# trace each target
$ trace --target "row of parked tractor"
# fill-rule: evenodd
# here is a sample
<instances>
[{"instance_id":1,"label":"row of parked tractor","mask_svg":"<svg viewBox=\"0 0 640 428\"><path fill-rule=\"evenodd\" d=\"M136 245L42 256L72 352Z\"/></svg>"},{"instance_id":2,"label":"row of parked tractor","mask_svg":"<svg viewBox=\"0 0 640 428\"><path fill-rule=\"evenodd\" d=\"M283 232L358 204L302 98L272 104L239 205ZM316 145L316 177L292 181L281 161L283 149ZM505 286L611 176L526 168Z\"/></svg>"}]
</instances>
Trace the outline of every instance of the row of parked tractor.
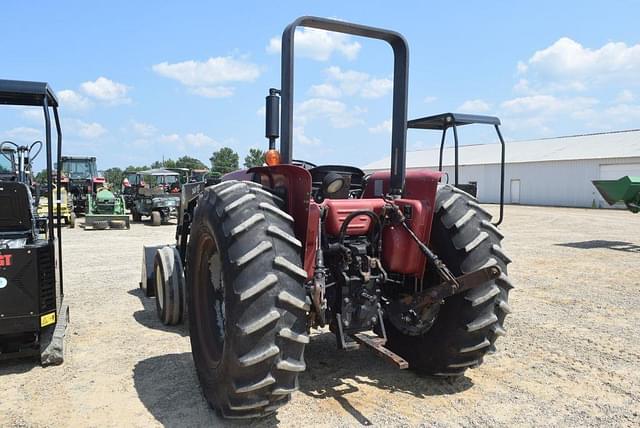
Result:
<instances>
[{"instance_id":1,"label":"row of parked tractor","mask_svg":"<svg viewBox=\"0 0 640 428\"><path fill-rule=\"evenodd\" d=\"M130 228L130 219L137 223L148 217L153 226L158 226L176 218L180 199L181 189L184 183L209 180L212 185L219 181L213 178L207 178L208 170L193 170L185 168L156 168L138 171L125 171L122 183L108 183L97 167L96 158L83 156L62 156L60 167L61 171L59 183L54 175L53 192L60 188L60 213L56 215L56 219L75 229L78 217L85 217L84 227L96 230ZM38 141L29 146L20 146L10 141L5 141L0 144L0 154L4 160L0 164L0 179L25 182L31 190L34 207L39 218L46 218L48 210L47 185L34 182L32 166L42 147L42 143Z\"/></svg>"}]
</instances>

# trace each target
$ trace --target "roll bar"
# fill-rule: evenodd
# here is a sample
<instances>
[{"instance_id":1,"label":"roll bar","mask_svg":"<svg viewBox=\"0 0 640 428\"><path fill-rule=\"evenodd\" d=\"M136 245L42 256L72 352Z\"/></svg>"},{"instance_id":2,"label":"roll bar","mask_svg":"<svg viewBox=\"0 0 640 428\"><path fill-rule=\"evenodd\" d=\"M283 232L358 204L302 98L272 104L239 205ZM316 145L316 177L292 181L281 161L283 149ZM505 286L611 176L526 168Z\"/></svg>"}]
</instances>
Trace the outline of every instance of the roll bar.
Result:
<instances>
[{"instance_id":1,"label":"roll bar","mask_svg":"<svg viewBox=\"0 0 640 428\"><path fill-rule=\"evenodd\" d=\"M400 196L404 188L406 161L407 108L408 88L408 71L409 61L408 44L402 35L396 32L362 25L329 19L309 16L305 16L297 19L287 26L282 34L281 78L282 124L280 148L282 163L292 163L293 111L294 87L294 35L297 27L307 27L382 40L388 42L394 53L393 101L392 110L392 139L390 195Z\"/></svg>"}]
</instances>

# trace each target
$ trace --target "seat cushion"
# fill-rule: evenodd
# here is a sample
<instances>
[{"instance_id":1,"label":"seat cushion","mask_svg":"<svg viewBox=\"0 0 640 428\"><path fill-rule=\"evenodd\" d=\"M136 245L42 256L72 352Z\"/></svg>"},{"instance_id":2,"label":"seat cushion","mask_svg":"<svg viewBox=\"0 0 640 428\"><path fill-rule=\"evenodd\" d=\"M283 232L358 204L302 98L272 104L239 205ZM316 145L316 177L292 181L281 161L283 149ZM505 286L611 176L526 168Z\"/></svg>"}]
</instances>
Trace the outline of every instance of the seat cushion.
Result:
<instances>
[{"instance_id":1,"label":"seat cushion","mask_svg":"<svg viewBox=\"0 0 640 428\"><path fill-rule=\"evenodd\" d=\"M4 181L0 183L0 233L31 232L33 229L34 218L31 203L31 195L28 187L24 183Z\"/></svg>"}]
</instances>

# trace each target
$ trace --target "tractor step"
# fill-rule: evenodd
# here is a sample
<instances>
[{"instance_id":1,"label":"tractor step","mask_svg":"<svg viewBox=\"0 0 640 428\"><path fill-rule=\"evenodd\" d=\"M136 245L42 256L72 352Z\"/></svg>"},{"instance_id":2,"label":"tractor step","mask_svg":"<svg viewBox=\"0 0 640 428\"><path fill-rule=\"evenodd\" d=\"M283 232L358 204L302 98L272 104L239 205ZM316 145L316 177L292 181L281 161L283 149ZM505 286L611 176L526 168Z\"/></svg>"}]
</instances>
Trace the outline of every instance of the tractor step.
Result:
<instances>
[{"instance_id":1,"label":"tractor step","mask_svg":"<svg viewBox=\"0 0 640 428\"><path fill-rule=\"evenodd\" d=\"M69 320L69 309L68 305L63 303L60 309L57 322L54 329L46 331L41 338L41 344L40 342L41 352L40 356L42 366L59 365L63 363L64 359L64 340Z\"/></svg>"},{"instance_id":2,"label":"tractor step","mask_svg":"<svg viewBox=\"0 0 640 428\"><path fill-rule=\"evenodd\" d=\"M385 347L386 339L376 336L370 335L363 332L352 334L353 338L359 343L367 347L380 357L391 363L400 369L406 369L410 366L407 361L387 348Z\"/></svg>"}]
</instances>

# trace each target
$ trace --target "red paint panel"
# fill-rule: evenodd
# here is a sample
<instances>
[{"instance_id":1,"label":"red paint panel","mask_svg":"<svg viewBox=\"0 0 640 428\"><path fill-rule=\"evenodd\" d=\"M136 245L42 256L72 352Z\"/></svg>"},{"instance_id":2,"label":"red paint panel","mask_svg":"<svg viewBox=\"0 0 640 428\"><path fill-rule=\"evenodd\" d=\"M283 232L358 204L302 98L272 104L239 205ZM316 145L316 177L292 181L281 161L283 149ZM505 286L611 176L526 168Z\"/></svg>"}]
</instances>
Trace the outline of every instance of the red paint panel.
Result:
<instances>
[{"instance_id":1,"label":"red paint panel","mask_svg":"<svg viewBox=\"0 0 640 428\"><path fill-rule=\"evenodd\" d=\"M258 181L264 186L274 190L280 195L286 195L286 204L285 211L294 218L294 230L296 238L301 241L303 248L302 260L310 278L313 274L316 241L318 232L317 227L317 221L319 217L319 211L317 205L314 209L310 209L311 181L311 176L308 171L303 168L288 164L274 166L256 167L246 170L233 172L224 176L223 180L232 179ZM277 192L280 188L284 192Z\"/></svg>"},{"instance_id":2,"label":"red paint panel","mask_svg":"<svg viewBox=\"0 0 640 428\"><path fill-rule=\"evenodd\" d=\"M245 170L239 170L228 173L222 176L221 181L237 180L240 181L252 181L253 177L253 174L249 173L248 170L244 169Z\"/></svg>"},{"instance_id":3,"label":"red paint panel","mask_svg":"<svg viewBox=\"0 0 640 428\"><path fill-rule=\"evenodd\" d=\"M425 265L425 258L421 251L405 229L401 226L387 227L383 232L382 262L385 269L392 272L415 275L419 277L423 276ZM422 242L426 242L431 222L429 214L429 209L422 201L418 200L399 199L394 202L404 211L407 206L411 206L411 220L406 220L410 227Z\"/></svg>"},{"instance_id":4,"label":"red paint panel","mask_svg":"<svg viewBox=\"0 0 640 428\"><path fill-rule=\"evenodd\" d=\"M323 203L328 209L325 225L327 233L333 236L337 236L346 217L352 213L359 210L368 210L373 211L379 214L385 204L384 200L380 199L334 199L336 200L326 199ZM353 236L366 235L371 226L371 219L365 215L357 217L348 224L347 229L347 234Z\"/></svg>"},{"instance_id":5,"label":"red paint panel","mask_svg":"<svg viewBox=\"0 0 640 428\"><path fill-rule=\"evenodd\" d=\"M320 216L320 207L315 202L311 202L309 208L308 225L306 233L306 239L304 242L304 268L306 271L309 279L313 278L315 266L315 261L317 246L316 248L319 232L319 228L318 228Z\"/></svg>"},{"instance_id":6,"label":"red paint panel","mask_svg":"<svg viewBox=\"0 0 640 428\"><path fill-rule=\"evenodd\" d=\"M412 170L406 172L405 187L402 199L396 200L399 206L412 205L412 219L407 223L422 242L429 242L434 213L434 207L438 183L443 175L441 172L429 170ZM417 246L411 239L407 232L400 228L387 228L383 233L383 265L391 271L419 276L423 275L425 267L425 259ZM374 173L368 180L363 196L365 198L376 198L388 193L389 189L390 173L386 171Z\"/></svg>"}]
</instances>

